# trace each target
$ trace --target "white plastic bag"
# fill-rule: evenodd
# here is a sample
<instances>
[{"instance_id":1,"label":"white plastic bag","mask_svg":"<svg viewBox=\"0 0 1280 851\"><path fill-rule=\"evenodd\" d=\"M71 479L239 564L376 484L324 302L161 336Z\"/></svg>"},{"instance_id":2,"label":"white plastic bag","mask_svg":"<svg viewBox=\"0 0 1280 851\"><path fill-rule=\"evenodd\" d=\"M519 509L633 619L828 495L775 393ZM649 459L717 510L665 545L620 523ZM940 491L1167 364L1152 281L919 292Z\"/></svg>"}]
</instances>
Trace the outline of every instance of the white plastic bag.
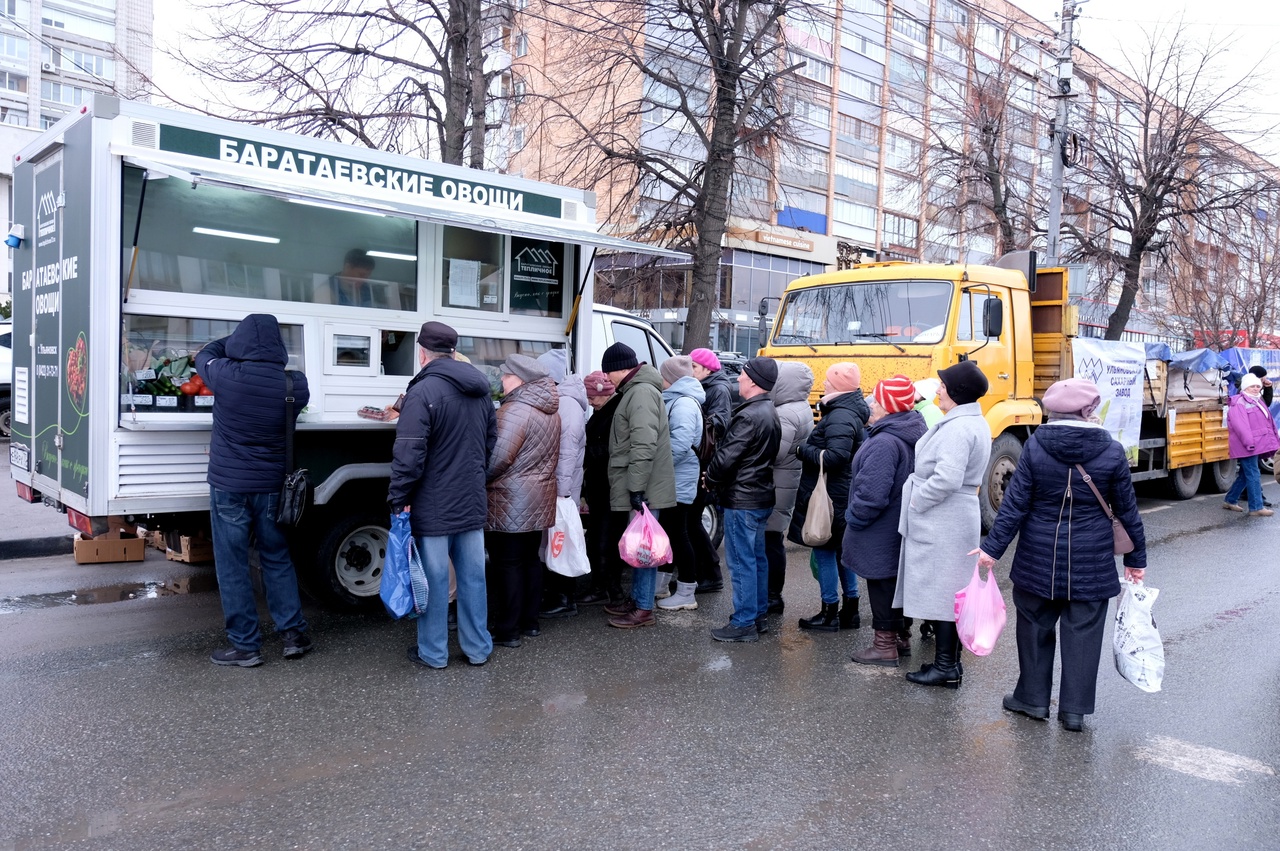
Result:
<instances>
[{"instance_id":1,"label":"white plastic bag","mask_svg":"<svg viewBox=\"0 0 1280 851\"><path fill-rule=\"evenodd\" d=\"M574 501L567 497L559 497L556 502L557 506L555 526L546 531L544 559L546 566L555 573L568 577L582 576L590 572L590 567L581 517Z\"/></svg>"},{"instance_id":2,"label":"white plastic bag","mask_svg":"<svg viewBox=\"0 0 1280 851\"><path fill-rule=\"evenodd\" d=\"M1117 609L1113 638L1115 666L1120 675L1143 691L1151 693L1160 691L1165 667L1163 647L1152 613L1152 608L1160 592L1139 582L1132 583L1122 579L1122 591Z\"/></svg>"}]
</instances>

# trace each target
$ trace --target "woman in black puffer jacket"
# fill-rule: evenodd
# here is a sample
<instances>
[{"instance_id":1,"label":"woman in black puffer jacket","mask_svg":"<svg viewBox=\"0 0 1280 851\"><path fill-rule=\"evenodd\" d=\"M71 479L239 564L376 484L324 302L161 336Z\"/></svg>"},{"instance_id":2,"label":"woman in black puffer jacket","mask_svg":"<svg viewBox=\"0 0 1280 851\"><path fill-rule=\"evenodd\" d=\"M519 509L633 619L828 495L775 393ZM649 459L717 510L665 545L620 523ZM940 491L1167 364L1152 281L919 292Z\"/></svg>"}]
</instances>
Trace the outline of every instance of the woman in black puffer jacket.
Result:
<instances>
[{"instance_id":1,"label":"woman in black puffer jacket","mask_svg":"<svg viewBox=\"0 0 1280 851\"><path fill-rule=\"evenodd\" d=\"M852 570L840 564L840 551L845 525L845 513L849 495L851 460L865 438L865 426L870 416L870 409L860 389L860 368L854 363L837 363L828 368L824 381L825 394L819 402L820 419L805 442L797 446L797 454L804 464L788 536L790 541L804 545L802 532L808 513L808 504L818 480L820 465L826 476L827 491L834 510L831 538L824 544L813 548L822 600L822 610L813 617L800 619L799 626L807 630L833 631L858 628L860 624L857 578ZM839 589L843 586L844 608L839 609Z\"/></svg>"},{"instance_id":2,"label":"woman in black puffer jacket","mask_svg":"<svg viewBox=\"0 0 1280 851\"><path fill-rule=\"evenodd\" d=\"M1057 382L1046 391L1042 402L1050 417L1028 441L1011 479L989 536L977 552L981 566L990 567L1003 555L1015 534L1020 536L1010 575L1017 616L1016 634L1021 672L1014 692L1004 698L1004 709L1040 720L1048 719L1055 651L1055 632L1060 630L1062 669L1058 716L1065 730L1082 731L1084 715L1094 713L1096 684L1109 599L1120 593L1111 522L1077 467L1081 465L1132 539L1135 548L1124 557L1126 579L1141 581L1146 563L1145 540L1124 448L1092 417L1101 400L1095 384L1077 378Z\"/></svg>"}]
</instances>

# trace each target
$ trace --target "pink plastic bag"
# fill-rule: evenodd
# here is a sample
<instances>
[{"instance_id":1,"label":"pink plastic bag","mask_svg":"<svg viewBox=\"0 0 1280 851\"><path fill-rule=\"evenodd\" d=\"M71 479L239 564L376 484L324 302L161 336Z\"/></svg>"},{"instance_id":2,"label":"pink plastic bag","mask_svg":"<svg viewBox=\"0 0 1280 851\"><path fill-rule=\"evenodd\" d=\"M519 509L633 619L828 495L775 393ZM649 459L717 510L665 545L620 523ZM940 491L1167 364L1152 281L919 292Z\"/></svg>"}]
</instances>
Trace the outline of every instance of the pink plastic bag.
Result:
<instances>
[{"instance_id":1,"label":"pink plastic bag","mask_svg":"<svg viewBox=\"0 0 1280 851\"><path fill-rule=\"evenodd\" d=\"M650 513L646 504L631 520L619 542L620 557L628 564L637 568L652 568L671 563L673 559L672 548L668 537L656 518Z\"/></svg>"},{"instance_id":2,"label":"pink plastic bag","mask_svg":"<svg viewBox=\"0 0 1280 851\"><path fill-rule=\"evenodd\" d=\"M955 595L954 612L960 639L964 647L977 656L987 656L993 649L1006 623L1006 606L994 575L994 569L990 570L985 581L981 578L979 566L975 564L973 576L969 584Z\"/></svg>"}]
</instances>

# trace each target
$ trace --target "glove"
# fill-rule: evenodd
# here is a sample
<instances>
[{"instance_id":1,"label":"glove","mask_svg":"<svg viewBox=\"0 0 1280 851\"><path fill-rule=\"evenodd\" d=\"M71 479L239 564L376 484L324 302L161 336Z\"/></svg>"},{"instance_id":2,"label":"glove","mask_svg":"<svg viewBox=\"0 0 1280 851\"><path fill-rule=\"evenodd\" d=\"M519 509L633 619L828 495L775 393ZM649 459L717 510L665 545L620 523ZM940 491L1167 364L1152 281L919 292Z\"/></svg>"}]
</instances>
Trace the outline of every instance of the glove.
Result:
<instances>
[{"instance_id":1,"label":"glove","mask_svg":"<svg viewBox=\"0 0 1280 851\"><path fill-rule=\"evenodd\" d=\"M393 516L395 516L407 510L409 506L402 504L390 501L389 500L387 504L389 512Z\"/></svg>"},{"instance_id":2,"label":"glove","mask_svg":"<svg viewBox=\"0 0 1280 851\"><path fill-rule=\"evenodd\" d=\"M645 497L644 492L630 492L630 503L632 510L640 511L645 504Z\"/></svg>"},{"instance_id":3,"label":"glove","mask_svg":"<svg viewBox=\"0 0 1280 851\"><path fill-rule=\"evenodd\" d=\"M794 452L797 458L803 459L802 448L803 450L804 443L800 443L796 445Z\"/></svg>"}]
</instances>

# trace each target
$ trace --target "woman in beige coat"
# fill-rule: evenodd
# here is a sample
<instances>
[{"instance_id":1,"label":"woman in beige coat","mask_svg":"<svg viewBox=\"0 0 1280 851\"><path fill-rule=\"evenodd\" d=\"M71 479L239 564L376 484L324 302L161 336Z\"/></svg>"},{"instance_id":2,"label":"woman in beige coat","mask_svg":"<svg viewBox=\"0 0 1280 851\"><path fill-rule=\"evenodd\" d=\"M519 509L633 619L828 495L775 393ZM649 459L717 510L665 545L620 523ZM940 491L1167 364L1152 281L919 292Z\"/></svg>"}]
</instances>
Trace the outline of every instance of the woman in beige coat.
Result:
<instances>
[{"instance_id":1,"label":"woman in beige coat","mask_svg":"<svg viewBox=\"0 0 1280 851\"><path fill-rule=\"evenodd\" d=\"M938 372L942 385L938 392L938 406L946 415L917 442L914 471L904 486L899 531L904 536L893 608L902 608L905 616L933 621L937 649L934 662L906 676L916 684L958 688L962 680L959 639L954 618L954 595L969 581L975 559L967 554L979 546L981 521L978 493L990 457L991 435L977 400L987 393L988 382L974 361L963 361Z\"/></svg>"}]
</instances>

